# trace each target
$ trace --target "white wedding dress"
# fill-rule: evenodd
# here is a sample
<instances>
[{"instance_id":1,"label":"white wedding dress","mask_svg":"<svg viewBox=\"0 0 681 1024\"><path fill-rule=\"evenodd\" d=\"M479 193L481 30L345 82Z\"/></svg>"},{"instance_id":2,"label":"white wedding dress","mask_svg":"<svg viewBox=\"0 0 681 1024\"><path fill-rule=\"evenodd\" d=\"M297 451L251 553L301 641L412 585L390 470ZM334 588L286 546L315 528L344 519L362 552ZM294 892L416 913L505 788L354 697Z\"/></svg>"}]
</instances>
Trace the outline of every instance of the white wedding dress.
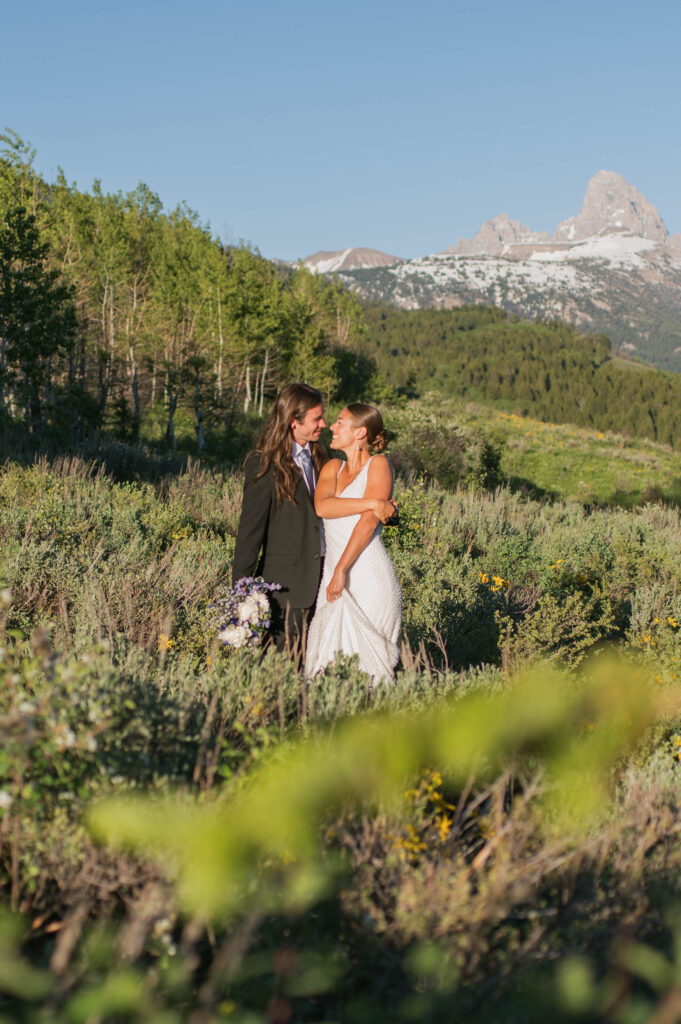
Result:
<instances>
[{"instance_id":1,"label":"white wedding dress","mask_svg":"<svg viewBox=\"0 0 681 1024\"><path fill-rule=\"evenodd\" d=\"M401 626L401 591L394 567L381 539L382 524L378 523L371 540L348 571L344 590L339 598L331 603L327 601L326 590L337 564L360 517L352 516L323 520L326 545L325 563L316 609L308 634L305 670L310 677L321 671L340 652L349 656L358 655L360 668L372 676L375 682L393 678L399 655L398 639ZM357 498L364 496L370 459L357 476L338 497Z\"/></svg>"}]
</instances>

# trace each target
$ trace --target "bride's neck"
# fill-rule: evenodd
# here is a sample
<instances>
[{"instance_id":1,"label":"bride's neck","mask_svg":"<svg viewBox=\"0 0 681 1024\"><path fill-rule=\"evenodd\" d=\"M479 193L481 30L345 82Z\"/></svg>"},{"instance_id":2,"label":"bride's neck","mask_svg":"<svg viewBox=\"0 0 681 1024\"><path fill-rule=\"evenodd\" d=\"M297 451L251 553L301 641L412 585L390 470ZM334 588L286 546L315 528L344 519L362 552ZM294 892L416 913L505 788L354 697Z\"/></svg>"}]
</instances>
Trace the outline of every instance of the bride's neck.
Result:
<instances>
[{"instance_id":1,"label":"bride's neck","mask_svg":"<svg viewBox=\"0 0 681 1024\"><path fill-rule=\"evenodd\" d=\"M359 472L369 459L369 452L363 449L359 451L354 445L350 448L344 450L346 458L348 472L353 475Z\"/></svg>"}]
</instances>

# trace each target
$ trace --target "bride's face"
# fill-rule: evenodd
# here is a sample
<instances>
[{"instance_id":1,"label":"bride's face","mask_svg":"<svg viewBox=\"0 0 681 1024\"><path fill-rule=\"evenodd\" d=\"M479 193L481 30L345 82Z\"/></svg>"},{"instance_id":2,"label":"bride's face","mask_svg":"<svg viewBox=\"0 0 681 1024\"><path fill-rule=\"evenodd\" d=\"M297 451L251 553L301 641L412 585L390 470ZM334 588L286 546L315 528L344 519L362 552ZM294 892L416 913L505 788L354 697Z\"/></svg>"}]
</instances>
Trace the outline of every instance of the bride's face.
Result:
<instances>
[{"instance_id":1,"label":"bride's face","mask_svg":"<svg viewBox=\"0 0 681 1024\"><path fill-rule=\"evenodd\" d=\"M335 423L331 425L332 441L332 447L338 450L344 450L353 446L357 443L357 435L358 431L353 423L351 415L346 408L339 415Z\"/></svg>"}]
</instances>

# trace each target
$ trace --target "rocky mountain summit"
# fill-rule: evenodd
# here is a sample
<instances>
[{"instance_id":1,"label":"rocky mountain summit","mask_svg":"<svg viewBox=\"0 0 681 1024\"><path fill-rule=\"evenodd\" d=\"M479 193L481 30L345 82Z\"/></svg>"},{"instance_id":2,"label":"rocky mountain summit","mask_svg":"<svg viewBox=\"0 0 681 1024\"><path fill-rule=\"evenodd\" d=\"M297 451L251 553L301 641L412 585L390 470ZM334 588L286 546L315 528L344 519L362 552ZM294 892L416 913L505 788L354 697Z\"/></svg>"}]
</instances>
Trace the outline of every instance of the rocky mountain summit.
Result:
<instances>
[{"instance_id":1,"label":"rocky mountain summit","mask_svg":"<svg viewBox=\"0 0 681 1024\"><path fill-rule=\"evenodd\" d=\"M320 251L307 257L302 261L303 265L314 271L321 273L330 273L338 271L391 266L403 262L401 258L368 248L355 247L342 250L330 251Z\"/></svg>"},{"instance_id":2,"label":"rocky mountain summit","mask_svg":"<svg viewBox=\"0 0 681 1024\"><path fill-rule=\"evenodd\" d=\"M366 300L393 304L407 309L433 306L446 308L475 303L495 304L520 317L567 320L586 332L607 334L620 351L637 355L663 368L681 371L681 235L670 236L656 208L634 187L617 173L601 170L589 181L580 213L561 222L552 236L536 231L502 214L484 223L472 239L459 239L456 245L439 253L389 265L332 268ZM332 272L319 261L316 268L326 273Z\"/></svg>"},{"instance_id":3,"label":"rocky mountain summit","mask_svg":"<svg viewBox=\"0 0 681 1024\"><path fill-rule=\"evenodd\" d=\"M617 173L601 170L589 181L581 210L577 217L568 218L559 224L553 236L555 241L577 241L599 235L625 232L660 243L667 241L668 232L656 208L634 187Z\"/></svg>"},{"instance_id":4,"label":"rocky mountain summit","mask_svg":"<svg viewBox=\"0 0 681 1024\"><path fill-rule=\"evenodd\" d=\"M445 249L446 253L465 255L481 255L500 256L506 253L511 246L518 244L531 244L549 242L550 236L545 232L535 232L530 228L516 221L510 219L507 214L503 213L493 219L485 222L471 240L460 238L456 246Z\"/></svg>"},{"instance_id":5,"label":"rocky mountain summit","mask_svg":"<svg viewBox=\"0 0 681 1024\"><path fill-rule=\"evenodd\" d=\"M552 237L546 232L534 232L531 228L511 219L504 213L484 223L471 241L461 237L456 245L443 252L461 255L481 255L526 258L534 252L559 251L569 244L609 234L626 233L660 243L667 242L668 232L656 208L634 187L618 174L603 170L592 177L588 184L582 207L578 215L561 221Z\"/></svg>"}]
</instances>

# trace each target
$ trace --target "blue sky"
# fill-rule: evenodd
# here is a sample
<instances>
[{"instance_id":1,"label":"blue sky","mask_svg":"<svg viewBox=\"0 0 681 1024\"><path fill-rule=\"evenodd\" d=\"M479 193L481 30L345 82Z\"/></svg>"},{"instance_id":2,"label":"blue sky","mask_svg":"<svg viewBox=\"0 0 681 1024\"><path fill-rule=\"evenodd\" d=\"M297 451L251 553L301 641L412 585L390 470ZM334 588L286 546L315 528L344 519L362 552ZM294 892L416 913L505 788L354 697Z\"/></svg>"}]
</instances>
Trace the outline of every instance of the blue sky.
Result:
<instances>
[{"instance_id":1,"label":"blue sky","mask_svg":"<svg viewBox=\"0 0 681 1024\"><path fill-rule=\"evenodd\" d=\"M437 251L476 231L484 220L503 211L537 230L553 230L560 219L578 212L589 177L601 168L619 172L656 205L671 232L681 231L681 59L681 5L675 0L568 0L492 0L319 2L123 0L109 6L80 0L39 0L29 5L3 4L3 52L0 64L0 128L10 127L37 149L36 167L51 181L61 165L68 179L87 189L97 177L107 191L129 190L144 180L170 208L183 199L226 241L248 240L266 256L295 259L316 251L362 245L409 257Z\"/></svg>"}]
</instances>

